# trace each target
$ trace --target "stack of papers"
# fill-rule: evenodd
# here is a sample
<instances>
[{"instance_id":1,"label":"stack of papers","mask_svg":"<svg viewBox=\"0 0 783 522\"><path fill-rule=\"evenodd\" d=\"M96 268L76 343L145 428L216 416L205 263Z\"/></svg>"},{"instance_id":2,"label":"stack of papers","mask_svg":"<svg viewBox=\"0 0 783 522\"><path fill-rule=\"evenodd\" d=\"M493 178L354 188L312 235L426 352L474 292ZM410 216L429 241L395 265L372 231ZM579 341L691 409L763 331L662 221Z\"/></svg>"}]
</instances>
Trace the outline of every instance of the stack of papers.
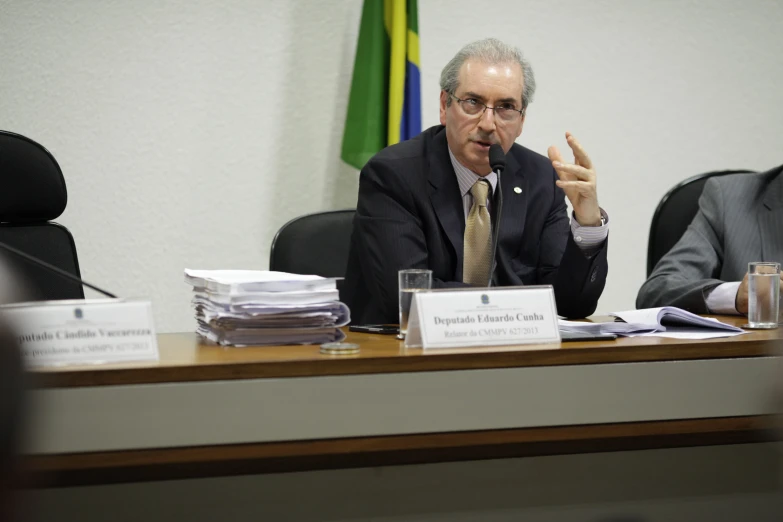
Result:
<instances>
[{"instance_id":1,"label":"stack of papers","mask_svg":"<svg viewBox=\"0 0 783 522\"><path fill-rule=\"evenodd\" d=\"M210 342L229 346L300 344L317 344L344 340L345 334L338 328L350 322L349 308L339 301L335 278L324 278L319 276L291 274L282 272L242 270L197 270L185 269L185 281L193 287L192 303L195 310L198 324L197 333Z\"/></svg>"},{"instance_id":2,"label":"stack of papers","mask_svg":"<svg viewBox=\"0 0 783 522\"><path fill-rule=\"evenodd\" d=\"M742 329L719 321L714 318L702 317L682 309L674 307L661 307L655 308L625 311L609 314L622 322L592 323L559 320L559 328L564 331L595 333L610 333L622 336L657 336L681 338L701 339L730 336L745 333Z\"/></svg>"}]
</instances>

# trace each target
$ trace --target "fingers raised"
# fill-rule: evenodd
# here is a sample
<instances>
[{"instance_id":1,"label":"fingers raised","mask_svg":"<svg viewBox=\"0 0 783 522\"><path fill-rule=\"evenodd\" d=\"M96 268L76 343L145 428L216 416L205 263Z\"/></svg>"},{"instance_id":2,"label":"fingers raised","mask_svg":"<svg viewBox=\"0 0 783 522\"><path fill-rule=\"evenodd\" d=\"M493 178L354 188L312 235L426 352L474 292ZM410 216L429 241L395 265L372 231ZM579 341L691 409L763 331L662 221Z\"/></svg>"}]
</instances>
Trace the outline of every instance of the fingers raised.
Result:
<instances>
[{"instance_id":1,"label":"fingers raised","mask_svg":"<svg viewBox=\"0 0 783 522\"><path fill-rule=\"evenodd\" d=\"M569 164L560 163L553 166L562 180L563 175L567 175L570 179L572 177L584 181L591 181L595 175L592 172L581 166Z\"/></svg>"},{"instance_id":2,"label":"fingers raised","mask_svg":"<svg viewBox=\"0 0 783 522\"><path fill-rule=\"evenodd\" d=\"M550 146L548 149L548 156L550 160L554 163L554 162L558 162L563 163L562 155L561 154L559 150L556 146Z\"/></svg>"},{"instance_id":3,"label":"fingers raised","mask_svg":"<svg viewBox=\"0 0 783 522\"><path fill-rule=\"evenodd\" d=\"M589 157L579 141L570 132L566 132L566 139L569 146L573 151L576 163L587 169L592 169L592 163Z\"/></svg>"}]
</instances>

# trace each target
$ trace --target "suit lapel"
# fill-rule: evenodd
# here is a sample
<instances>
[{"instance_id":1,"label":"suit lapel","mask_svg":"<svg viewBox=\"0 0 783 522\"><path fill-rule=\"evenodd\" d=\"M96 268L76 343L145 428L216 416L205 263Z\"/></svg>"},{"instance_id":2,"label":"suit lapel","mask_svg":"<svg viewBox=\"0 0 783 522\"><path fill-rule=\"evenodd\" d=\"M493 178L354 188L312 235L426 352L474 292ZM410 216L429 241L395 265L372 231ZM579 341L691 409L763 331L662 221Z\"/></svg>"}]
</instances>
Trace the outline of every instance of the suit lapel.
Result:
<instances>
[{"instance_id":1,"label":"suit lapel","mask_svg":"<svg viewBox=\"0 0 783 522\"><path fill-rule=\"evenodd\" d=\"M437 217L457 256L456 276L457 280L461 281L463 266L463 239L465 223L462 199L455 173L451 164L446 139L445 128L434 137L431 151L428 155L429 168L430 198Z\"/></svg>"},{"instance_id":2,"label":"suit lapel","mask_svg":"<svg viewBox=\"0 0 783 522\"><path fill-rule=\"evenodd\" d=\"M763 260L770 261L783 262L783 228L783 169L767 186L758 218Z\"/></svg>"}]
</instances>

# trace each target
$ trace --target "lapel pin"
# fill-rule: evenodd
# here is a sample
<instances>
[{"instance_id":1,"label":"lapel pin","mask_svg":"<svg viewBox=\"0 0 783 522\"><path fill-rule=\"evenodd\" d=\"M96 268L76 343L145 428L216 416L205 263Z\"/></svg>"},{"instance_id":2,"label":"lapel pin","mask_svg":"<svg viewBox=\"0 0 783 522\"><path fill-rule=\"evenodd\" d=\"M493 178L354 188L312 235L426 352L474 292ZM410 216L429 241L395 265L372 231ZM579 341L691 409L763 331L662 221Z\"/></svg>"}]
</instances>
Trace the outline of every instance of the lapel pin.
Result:
<instances>
[{"instance_id":1,"label":"lapel pin","mask_svg":"<svg viewBox=\"0 0 783 522\"><path fill-rule=\"evenodd\" d=\"M516 194L520 194L522 193L522 189L519 187L514 187L514 189L513 189Z\"/></svg>"}]
</instances>

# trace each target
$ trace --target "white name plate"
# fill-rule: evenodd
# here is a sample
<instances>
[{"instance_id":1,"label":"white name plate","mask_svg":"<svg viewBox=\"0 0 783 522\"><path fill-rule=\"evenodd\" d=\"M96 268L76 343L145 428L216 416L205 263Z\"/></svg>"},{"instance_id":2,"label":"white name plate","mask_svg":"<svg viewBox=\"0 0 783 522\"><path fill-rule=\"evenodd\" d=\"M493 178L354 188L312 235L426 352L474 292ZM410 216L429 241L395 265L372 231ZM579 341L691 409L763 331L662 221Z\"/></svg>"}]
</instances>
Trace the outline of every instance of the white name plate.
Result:
<instances>
[{"instance_id":1,"label":"white name plate","mask_svg":"<svg viewBox=\"0 0 783 522\"><path fill-rule=\"evenodd\" d=\"M405 347L421 347L425 349L459 348L561 342L553 290L549 284L541 286L511 287L480 289L442 289L416 292L411 306L410 317L405 342Z\"/></svg>"},{"instance_id":2,"label":"white name plate","mask_svg":"<svg viewBox=\"0 0 783 522\"><path fill-rule=\"evenodd\" d=\"M15 330L26 364L30 366L54 366L76 364L100 364L133 361L158 360L159 357L150 300L107 299L89 299L33 302L0 306L0 312Z\"/></svg>"}]
</instances>

